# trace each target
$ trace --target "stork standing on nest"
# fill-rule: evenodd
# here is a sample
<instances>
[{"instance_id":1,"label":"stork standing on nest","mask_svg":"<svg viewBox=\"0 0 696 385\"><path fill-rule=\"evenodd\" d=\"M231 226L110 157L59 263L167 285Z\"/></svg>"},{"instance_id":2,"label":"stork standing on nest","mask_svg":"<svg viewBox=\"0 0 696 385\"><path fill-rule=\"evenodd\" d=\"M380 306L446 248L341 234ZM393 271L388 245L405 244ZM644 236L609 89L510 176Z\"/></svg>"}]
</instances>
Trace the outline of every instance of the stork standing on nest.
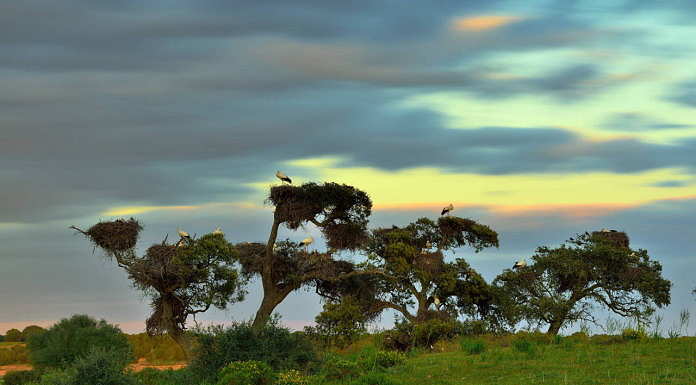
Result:
<instances>
[{"instance_id":1,"label":"stork standing on nest","mask_svg":"<svg viewBox=\"0 0 696 385\"><path fill-rule=\"evenodd\" d=\"M517 269L522 268L527 266L526 260L525 259L521 259L517 261L516 262L512 268L515 269Z\"/></svg>"},{"instance_id":2,"label":"stork standing on nest","mask_svg":"<svg viewBox=\"0 0 696 385\"><path fill-rule=\"evenodd\" d=\"M441 216L443 216L450 213L450 212L454 210L454 207L452 203L449 204L449 205L443 208L441 212Z\"/></svg>"},{"instance_id":3,"label":"stork standing on nest","mask_svg":"<svg viewBox=\"0 0 696 385\"><path fill-rule=\"evenodd\" d=\"M191 239L189 233L178 228L177 227L177 232L180 238L180 239L176 244L177 247L183 246L185 240L189 240Z\"/></svg>"},{"instance_id":4,"label":"stork standing on nest","mask_svg":"<svg viewBox=\"0 0 696 385\"><path fill-rule=\"evenodd\" d=\"M214 235L220 235L224 236L224 233L219 226L217 227L216 227L214 231L211 233Z\"/></svg>"},{"instance_id":5,"label":"stork standing on nest","mask_svg":"<svg viewBox=\"0 0 696 385\"><path fill-rule=\"evenodd\" d=\"M292 180L288 176L281 172L282 171L277 170L275 176L283 182L287 182L288 184L292 184Z\"/></svg>"}]
</instances>

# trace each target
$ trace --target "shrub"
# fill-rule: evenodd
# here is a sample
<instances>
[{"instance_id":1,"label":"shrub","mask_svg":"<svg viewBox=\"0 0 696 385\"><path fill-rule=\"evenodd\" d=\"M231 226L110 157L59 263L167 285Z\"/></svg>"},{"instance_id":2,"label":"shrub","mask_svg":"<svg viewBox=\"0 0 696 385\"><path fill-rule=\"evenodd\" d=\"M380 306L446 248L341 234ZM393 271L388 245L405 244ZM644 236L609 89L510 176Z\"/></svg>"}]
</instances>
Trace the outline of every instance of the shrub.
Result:
<instances>
[{"instance_id":1,"label":"shrub","mask_svg":"<svg viewBox=\"0 0 696 385\"><path fill-rule=\"evenodd\" d=\"M86 357L92 348L100 348L117 351L119 356L131 358L131 348L125 335L115 326L110 325L103 320L98 321L85 315L75 315L69 319L64 319L50 328L46 332L33 336L28 343L29 357L36 368L67 368L80 359Z\"/></svg>"},{"instance_id":2,"label":"shrub","mask_svg":"<svg viewBox=\"0 0 696 385\"><path fill-rule=\"evenodd\" d=\"M238 361L231 363L221 370L219 377L220 378L216 385L270 385L273 383L274 379L273 371L269 365L260 361Z\"/></svg>"},{"instance_id":3,"label":"shrub","mask_svg":"<svg viewBox=\"0 0 696 385\"><path fill-rule=\"evenodd\" d=\"M488 322L481 320L468 320L461 323L461 335L471 335L475 336L487 334L491 334L491 329L489 326Z\"/></svg>"},{"instance_id":4,"label":"shrub","mask_svg":"<svg viewBox=\"0 0 696 385\"><path fill-rule=\"evenodd\" d=\"M383 347L392 350L406 351L414 347L430 347L440 340L451 339L462 333L462 326L455 320L430 319L426 321L416 323L404 322L396 323L394 329L384 333L383 340Z\"/></svg>"},{"instance_id":5,"label":"shrub","mask_svg":"<svg viewBox=\"0 0 696 385\"><path fill-rule=\"evenodd\" d=\"M145 333L141 333L127 336L128 340L131 345L133 350L133 354L135 358L144 358L150 362L172 362L185 361L186 357L181 347L168 335L150 336Z\"/></svg>"},{"instance_id":6,"label":"shrub","mask_svg":"<svg viewBox=\"0 0 696 385\"><path fill-rule=\"evenodd\" d=\"M101 348L96 348L90 351L88 355L77 360L72 368L75 372L70 385L136 385L135 378L124 372L124 370L130 358L129 353L123 350L108 350Z\"/></svg>"},{"instance_id":7,"label":"shrub","mask_svg":"<svg viewBox=\"0 0 696 385\"><path fill-rule=\"evenodd\" d=\"M74 370L62 370L58 369L56 370L52 370L42 375L40 381L37 383L31 383L38 385L74 385Z\"/></svg>"},{"instance_id":8,"label":"shrub","mask_svg":"<svg viewBox=\"0 0 696 385\"><path fill-rule=\"evenodd\" d=\"M35 325L31 325L26 327L25 327L22 332L22 340L24 341L28 341L32 336L40 334L46 331L45 330L45 329L39 326Z\"/></svg>"},{"instance_id":9,"label":"shrub","mask_svg":"<svg viewBox=\"0 0 696 385\"><path fill-rule=\"evenodd\" d=\"M27 371L13 371L7 372L3 378L4 382L4 385L21 385L29 383L38 381L40 378L40 373L33 370Z\"/></svg>"},{"instance_id":10,"label":"shrub","mask_svg":"<svg viewBox=\"0 0 696 385\"><path fill-rule=\"evenodd\" d=\"M18 345L7 348L0 349L0 365L4 365L26 363L28 362L28 357L26 347L21 345Z\"/></svg>"},{"instance_id":11,"label":"shrub","mask_svg":"<svg viewBox=\"0 0 696 385\"><path fill-rule=\"evenodd\" d=\"M357 363L356 362L340 358L332 355L327 358L323 364L322 367L321 373L323 377L329 380L338 380L354 378L360 375L361 371Z\"/></svg>"},{"instance_id":12,"label":"shrub","mask_svg":"<svg viewBox=\"0 0 696 385\"><path fill-rule=\"evenodd\" d=\"M146 368L134 374L135 377L139 384L144 385L202 385L188 369L172 370L171 369L165 370L159 370L152 368Z\"/></svg>"},{"instance_id":13,"label":"shrub","mask_svg":"<svg viewBox=\"0 0 696 385\"><path fill-rule=\"evenodd\" d=\"M404 353L396 351L382 351L371 349L367 349L360 353L358 360L358 364L362 367L368 370L376 368L387 368L399 365L405 363L406 357Z\"/></svg>"},{"instance_id":14,"label":"shrub","mask_svg":"<svg viewBox=\"0 0 696 385\"><path fill-rule=\"evenodd\" d=\"M300 372L296 370L289 370L278 374L276 381L273 385L309 385L309 379Z\"/></svg>"},{"instance_id":15,"label":"shrub","mask_svg":"<svg viewBox=\"0 0 696 385\"><path fill-rule=\"evenodd\" d=\"M21 342L22 340L22 332L17 329L11 329L6 332L5 338L5 342Z\"/></svg>"},{"instance_id":16,"label":"shrub","mask_svg":"<svg viewBox=\"0 0 696 385\"><path fill-rule=\"evenodd\" d=\"M517 338L512 342L513 350L531 355L535 354L536 350L535 344L526 338L522 337L523 338Z\"/></svg>"},{"instance_id":17,"label":"shrub","mask_svg":"<svg viewBox=\"0 0 696 385\"><path fill-rule=\"evenodd\" d=\"M627 328L622 331L622 338L626 340L639 340L644 339L648 337L646 332L644 330L640 329Z\"/></svg>"},{"instance_id":18,"label":"shrub","mask_svg":"<svg viewBox=\"0 0 696 385\"><path fill-rule=\"evenodd\" d=\"M474 355L483 353L485 351L486 347L485 343L481 340L461 339L460 344L462 350L470 355Z\"/></svg>"},{"instance_id":19,"label":"shrub","mask_svg":"<svg viewBox=\"0 0 696 385\"><path fill-rule=\"evenodd\" d=\"M194 358L190 365L191 370L202 379L206 379L212 382L217 381L217 373L229 363L237 361L261 361L271 366L274 370L303 369L312 363L317 361L316 354L310 341L301 333L291 333L288 329L278 326L278 320L274 319L259 331L254 331L249 323L239 323L225 329L221 327L212 327L197 333L198 345L194 353Z\"/></svg>"}]
</instances>

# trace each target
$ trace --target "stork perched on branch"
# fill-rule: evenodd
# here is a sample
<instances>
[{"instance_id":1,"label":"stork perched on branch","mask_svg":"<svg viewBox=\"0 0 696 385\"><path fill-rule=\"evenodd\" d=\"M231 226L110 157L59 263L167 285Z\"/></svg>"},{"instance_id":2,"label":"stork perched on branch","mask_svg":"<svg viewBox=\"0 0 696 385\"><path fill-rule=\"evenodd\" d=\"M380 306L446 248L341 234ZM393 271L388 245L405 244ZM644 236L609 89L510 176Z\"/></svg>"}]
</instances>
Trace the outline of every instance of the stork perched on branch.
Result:
<instances>
[{"instance_id":1,"label":"stork perched on branch","mask_svg":"<svg viewBox=\"0 0 696 385\"><path fill-rule=\"evenodd\" d=\"M286 183L291 184L292 182L291 178L290 178L279 170L278 169L275 175L275 176L283 182L288 182Z\"/></svg>"},{"instance_id":2,"label":"stork perched on branch","mask_svg":"<svg viewBox=\"0 0 696 385\"><path fill-rule=\"evenodd\" d=\"M444 207L441 213L441 216L443 216L450 213L450 212L454 210L454 207L452 203L451 202L448 206Z\"/></svg>"},{"instance_id":3,"label":"stork perched on branch","mask_svg":"<svg viewBox=\"0 0 696 385\"><path fill-rule=\"evenodd\" d=\"M526 260L525 259L521 259L517 261L516 262L512 268L515 269L517 269L522 268L527 266Z\"/></svg>"}]
</instances>

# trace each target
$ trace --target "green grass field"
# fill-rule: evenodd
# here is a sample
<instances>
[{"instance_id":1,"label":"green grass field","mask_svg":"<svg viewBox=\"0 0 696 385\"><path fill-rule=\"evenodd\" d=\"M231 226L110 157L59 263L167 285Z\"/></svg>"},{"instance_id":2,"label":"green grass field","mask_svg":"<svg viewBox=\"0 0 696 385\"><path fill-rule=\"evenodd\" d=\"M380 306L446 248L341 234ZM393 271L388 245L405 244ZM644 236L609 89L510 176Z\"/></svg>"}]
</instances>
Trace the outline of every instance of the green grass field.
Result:
<instances>
[{"instance_id":1,"label":"green grass field","mask_svg":"<svg viewBox=\"0 0 696 385\"><path fill-rule=\"evenodd\" d=\"M515 339L487 337L477 339L478 344L466 339L436 346L443 352L411 352L405 364L385 370L386 377L396 384L411 385L486 384L514 385L532 384L696 384L696 337L686 337L674 339L649 339L642 341L624 341L618 336L597 336L590 339L565 338L554 341L515 345ZM467 346L478 345L478 348L470 348L474 353L467 352Z\"/></svg>"}]
</instances>

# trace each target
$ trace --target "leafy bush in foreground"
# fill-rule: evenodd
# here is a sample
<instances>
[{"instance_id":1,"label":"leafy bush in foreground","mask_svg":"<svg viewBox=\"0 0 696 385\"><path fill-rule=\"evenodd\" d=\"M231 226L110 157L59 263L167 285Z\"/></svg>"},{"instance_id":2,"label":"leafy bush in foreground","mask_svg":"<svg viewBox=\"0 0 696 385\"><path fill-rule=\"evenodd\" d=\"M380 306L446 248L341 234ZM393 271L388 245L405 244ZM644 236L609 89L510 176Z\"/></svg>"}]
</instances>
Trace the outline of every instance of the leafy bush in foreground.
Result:
<instances>
[{"instance_id":1,"label":"leafy bush in foreground","mask_svg":"<svg viewBox=\"0 0 696 385\"><path fill-rule=\"evenodd\" d=\"M317 361L313 346L305 336L299 333L293 333L289 330L278 325L278 319L274 319L259 330L254 330L249 322L239 323L225 329L221 327L211 327L204 331L197 333L198 346L190 366L191 370L200 378L216 382L218 372L229 363L237 361L260 361L265 363L275 370L298 369L304 369L311 363Z\"/></svg>"},{"instance_id":2,"label":"leafy bush in foreground","mask_svg":"<svg viewBox=\"0 0 696 385\"><path fill-rule=\"evenodd\" d=\"M7 372L3 378L4 382L4 385L20 385L27 384L34 381L38 381L40 378L40 373L33 370L27 371L13 371Z\"/></svg>"},{"instance_id":3,"label":"leafy bush in foreground","mask_svg":"<svg viewBox=\"0 0 696 385\"><path fill-rule=\"evenodd\" d=\"M45 368L67 368L82 358L86 358L92 349L99 348L117 351L119 356L127 360L132 359L131 347L126 337L118 327L109 324L104 320L98 321L86 315L75 315L70 318L62 320L44 332L33 336L27 344L30 358L34 366L40 369Z\"/></svg>"},{"instance_id":4,"label":"leafy bush in foreground","mask_svg":"<svg viewBox=\"0 0 696 385\"><path fill-rule=\"evenodd\" d=\"M205 384L197 380L189 369L171 370L172 369L164 370L159 370L152 368L146 368L134 374L134 376L137 380L139 384L146 385L205 385Z\"/></svg>"},{"instance_id":5,"label":"leafy bush in foreground","mask_svg":"<svg viewBox=\"0 0 696 385\"><path fill-rule=\"evenodd\" d=\"M276 381L273 385L310 385L308 378L300 372L296 370L287 370L289 371L282 372L278 374Z\"/></svg>"},{"instance_id":6,"label":"leafy bush in foreground","mask_svg":"<svg viewBox=\"0 0 696 385\"><path fill-rule=\"evenodd\" d=\"M230 364L223 368L219 375L220 379L216 385L271 385L274 381L274 376L273 371L270 366L263 362L257 361L237 361Z\"/></svg>"}]
</instances>

